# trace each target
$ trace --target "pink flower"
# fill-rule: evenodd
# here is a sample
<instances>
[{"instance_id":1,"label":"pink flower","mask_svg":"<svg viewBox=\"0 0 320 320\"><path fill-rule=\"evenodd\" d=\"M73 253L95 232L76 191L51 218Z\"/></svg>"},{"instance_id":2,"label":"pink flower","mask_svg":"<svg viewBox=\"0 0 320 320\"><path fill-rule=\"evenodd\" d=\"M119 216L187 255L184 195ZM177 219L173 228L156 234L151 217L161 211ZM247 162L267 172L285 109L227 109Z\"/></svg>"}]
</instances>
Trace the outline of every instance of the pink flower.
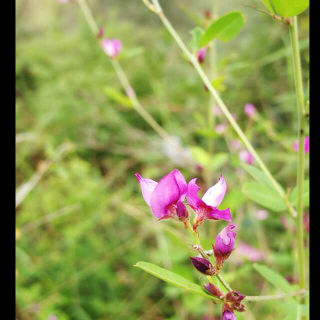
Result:
<instances>
[{"instance_id":1,"label":"pink flower","mask_svg":"<svg viewBox=\"0 0 320 320\"><path fill-rule=\"evenodd\" d=\"M201 48L198 53L198 60L200 64L203 63L206 53L206 49L207 50L204 46L204 48Z\"/></svg>"},{"instance_id":2,"label":"pink flower","mask_svg":"<svg viewBox=\"0 0 320 320\"><path fill-rule=\"evenodd\" d=\"M258 210L256 213L256 218L259 220L263 220L267 219L269 214L267 210Z\"/></svg>"},{"instance_id":3,"label":"pink flower","mask_svg":"<svg viewBox=\"0 0 320 320\"><path fill-rule=\"evenodd\" d=\"M136 176L141 188L143 197L148 206L150 206L154 216L161 220L173 218L184 222L189 216L186 207L183 202L184 199L187 192L187 184L183 176L179 170L175 169L161 179L158 183L150 179L142 178L137 172Z\"/></svg>"},{"instance_id":4,"label":"pink flower","mask_svg":"<svg viewBox=\"0 0 320 320\"><path fill-rule=\"evenodd\" d=\"M237 247L237 254L245 257L249 260L253 262L259 261L263 259L265 256L266 255L262 251L243 242L241 242Z\"/></svg>"},{"instance_id":5,"label":"pink flower","mask_svg":"<svg viewBox=\"0 0 320 320\"><path fill-rule=\"evenodd\" d=\"M245 105L244 110L245 114L250 118L253 118L256 114L256 109L254 105L250 103L249 103Z\"/></svg>"},{"instance_id":6,"label":"pink flower","mask_svg":"<svg viewBox=\"0 0 320 320\"><path fill-rule=\"evenodd\" d=\"M222 114L222 112L219 106L213 106L212 108L212 112L217 116L221 116Z\"/></svg>"},{"instance_id":7,"label":"pink flower","mask_svg":"<svg viewBox=\"0 0 320 320\"><path fill-rule=\"evenodd\" d=\"M105 53L111 57L116 57L120 52L122 48L122 42L118 39L103 39L101 42L102 47Z\"/></svg>"},{"instance_id":8,"label":"pink flower","mask_svg":"<svg viewBox=\"0 0 320 320\"><path fill-rule=\"evenodd\" d=\"M220 210L217 209L217 206L219 206L223 199L225 195L227 187L226 183L221 174L219 181L215 185L208 189L204 195L201 200L197 195L200 188L196 183L197 178L191 180L188 185L187 195L186 195L188 202L189 206L195 211L195 222L192 229L196 230L198 226L202 224L203 221L207 219L216 220L224 220L231 221L230 209Z\"/></svg>"},{"instance_id":9,"label":"pink flower","mask_svg":"<svg viewBox=\"0 0 320 320\"><path fill-rule=\"evenodd\" d=\"M245 162L250 165L253 165L254 161L254 158L251 153L246 150L241 150L239 153L239 159L244 162Z\"/></svg>"},{"instance_id":10,"label":"pink flower","mask_svg":"<svg viewBox=\"0 0 320 320\"><path fill-rule=\"evenodd\" d=\"M226 131L227 127L225 124L219 124L215 127L215 131L219 134L221 134Z\"/></svg>"},{"instance_id":11,"label":"pink flower","mask_svg":"<svg viewBox=\"0 0 320 320\"><path fill-rule=\"evenodd\" d=\"M217 235L213 250L216 261L216 267L218 272L222 267L225 261L230 255L234 249L234 245L236 234L235 230L236 226L232 224L231 224L226 227Z\"/></svg>"},{"instance_id":12,"label":"pink flower","mask_svg":"<svg viewBox=\"0 0 320 320\"><path fill-rule=\"evenodd\" d=\"M304 152L306 155L309 151L310 145L309 136L306 136L304 140ZM293 149L297 152L298 152L299 144L298 140L297 139L293 145Z\"/></svg>"},{"instance_id":13,"label":"pink flower","mask_svg":"<svg viewBox=\"0 0 320 320\"><path fill-rule=\"evenodd\" d=\"M222 316L222 320L236 320L236 318L233 312L228 310L227 310L223 312Z\"/></svg>"},{"instance_id":14,"label":"pink flower","mask_svg":"<svg viewBox=\"0 0 320 320\"><path fill-rule=\"evenodd\" d=\"M241 142L238 140L232 140L231 143L232 147L236 150L240 149L241 146Z\"/></svg>"}]
</instances>

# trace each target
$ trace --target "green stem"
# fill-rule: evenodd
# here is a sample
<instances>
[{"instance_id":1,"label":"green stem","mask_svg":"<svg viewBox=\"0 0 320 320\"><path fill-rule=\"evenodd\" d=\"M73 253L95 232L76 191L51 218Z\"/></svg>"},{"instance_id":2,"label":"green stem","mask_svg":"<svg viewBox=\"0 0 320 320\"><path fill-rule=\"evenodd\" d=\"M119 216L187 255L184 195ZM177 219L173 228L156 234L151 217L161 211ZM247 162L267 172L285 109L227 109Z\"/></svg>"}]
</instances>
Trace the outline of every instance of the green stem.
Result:
<instances>
[{"instance_id":1,"label":"green stem","mask_svg":"<svg viewBox=\"0 0 320 320\"><path fill-rule=\"evenodd\" d=\"M134 89L132 88L126 75L122 68L117 59L112 58L111 61L113 67L119 79L121 84L132 104L134 108L145 121L158 133L161 138L166 139L170 136L153 118L144 108L140 103L136 96ZM79 5L82 11L93 34L97 35L99 28L87 3L86 0L78 0Z\"/></svg>"},{"instance_id":2,"label":"green stem","mask_svg":"<svg viewBox=\"0 0 320 320\"><path fill-rule=\"evenodd\" d=\"M298 122L298 136L299 146L298 155L297 178L298 197L297 206L297 216L296 220L297 228L298 248L299 264L299 270L300 288L305 289L305 263L304 240L303 215L303 206L304 170L304 142L306 121L305 116L304 97L302 76L299 47L298 36L298 25L297 18L295 15L290 26L290 35L293 58L294 76L297 100Z\"/></svg>"},{"instance_id":3,"label":"green stem","mask_svg":"<svg viewBox=\"0 0 320 320\"><path fill-rule=\"evenodd\" d=\"M275 295L257 296L246 296L245 300L248 301L258 301L275 300L279 300L284 299L288 297L300 296L304 296L307 292L306 290L299 290L299 291L287 293L284 293Z\"/></svg>"},{"instance_id":4,"label":"green stem","mask_svg":"<svg viewBox=\"0 0 320 320\"><path fill-rule=\"evenodd\" d=\"M195 68L198 73L220 108L228 120L230 124L234 129L248 150L253 156L257 162L261 169L267 176L272 184L274 188L280 195L283 199L285 197L285 193L281 187L269 171L264 163L251 144L242 130L239 126L226 106L222 100L219 95L213 87L210 81L198 62L197 58L190 52L173 27L169 21L164 14L158 1L159 0L152 0L154 6L156 10L155 11L160 18L164 25L168 30L172 36L176 41L181 49L186 55Z\"/></svg>"},{"instance_id":5,"label":"green stem","mask_svg":"<svg viewBox=\"0 0 320 320\"><path fill-rule=\"evenodd\" d=\"M233 291L227 282L222 278L221 274L217 274L216 276L221 283L225 288L227 290L230 292Z\"/></svg>"}]
</instances>

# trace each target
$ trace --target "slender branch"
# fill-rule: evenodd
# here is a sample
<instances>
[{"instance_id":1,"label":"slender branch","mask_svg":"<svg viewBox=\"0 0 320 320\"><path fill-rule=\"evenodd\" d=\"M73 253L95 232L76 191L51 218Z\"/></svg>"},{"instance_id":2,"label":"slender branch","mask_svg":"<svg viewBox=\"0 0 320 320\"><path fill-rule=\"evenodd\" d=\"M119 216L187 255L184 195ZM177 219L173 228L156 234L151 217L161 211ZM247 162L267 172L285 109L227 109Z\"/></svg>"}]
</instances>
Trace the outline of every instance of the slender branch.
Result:
<instances>
[{"instance_id":1,"label":"slender branch","mask_svg":"<svg viewBox=\"0 0 320 320\"><path fill-rule=\"evenodd\" d=\"M283 199L285 197L285 193L281 187L269 171L264 163L251 144L242 130L239 126L226 106L222 100L219 95L213 87L210 81L198 62L196 58L188 49L169 21L164 14L159 4L158 0L152 0L153 4L156 9L156 13L160 18L164 25L168 30L172 36L176 41L181 49L186 55L200 76L206 86L214 98L221 110L224 114L248 150L253 156L262 170L267 176L272 184L274 188L280 195Z\"/></svg>"},{"instance_id":2,"label":"slender branch","mask_svg":"<svg viewBox=\"0 0 320 320\"><path fill-rule=\"evenodd\" d=\"M294 76L297 100L298 122L298 139L299 145L298 154L297 177L298 198L297 205L297 217L296 221L297 227L298 246L299 266L300 289L305 289L305 265L304 238L303 215L303 209L304 203L303 199L304 179L304 148L305 128L306 124L305 113L304 99L302 75L300 59L298 36L298 23L296 15L292 20L292 23L289 28L290 30L290 35L293 58Z\"/></svg>"},{"instance_id":3,"label":"slender branch","mask_svg":"<svg viewBox=\"0 0 320 320\"><path fill-rule=\"evenodd\" d=\"M299 296L303 296L307 294L307 291L305 290L299 290L299 291L287 293L283 293L275 295L256 296L246 296L245 299L247 301L252 301L257 302L262 301L273 300L277 300L284 299L288 297Z\"/></svg>"},{"instance_id":4,"label":"slender branch","mask_svg":"<svg viewBox=\"0 0 320 320\"><path fill-rule=\"evenodd\" d=\"M223 278L221 275L222 274L217 274L216 276L220 282L226 289L227 290L230 292L233 291L229 285Z\"/></svg>"},{"instance_id":5,"label":"slender branch","mask_svg":"<svg viewBox=\"0 0 320 320\"><path fill-rule=\"evenodd\" d=\"M170 136L153 118L144 108L141 104L137 98L136 94L129 81L118 60L116 59L110 59L113 67L119 79L121 84L132 104L134 108L145 121L158 133L161 138L166 139ZM86 1L87 0L78 0L79 6L82 11L93 34L97 35L99 28Z\"/></svg>"}]
</instances>

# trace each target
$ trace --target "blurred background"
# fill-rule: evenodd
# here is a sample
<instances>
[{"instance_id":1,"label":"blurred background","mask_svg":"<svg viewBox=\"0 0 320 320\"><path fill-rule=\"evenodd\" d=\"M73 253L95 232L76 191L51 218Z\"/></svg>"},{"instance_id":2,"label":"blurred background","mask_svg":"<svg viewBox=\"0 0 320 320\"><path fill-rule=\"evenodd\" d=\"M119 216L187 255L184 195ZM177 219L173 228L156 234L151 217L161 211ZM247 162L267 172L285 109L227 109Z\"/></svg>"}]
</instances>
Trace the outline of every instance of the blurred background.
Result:
<instances>
[{"instance_id":1,"label":"blurred background","mask_svg":"<svg viewBox=\"0 0 320 320\"><path fill-rule=\"evenodd\" d=\"M130 319L221 319L221 307L166 283L132 266L139 261L147 261L169 269L201 285L206 279L192 267L189 257L196 254L185 244L193 241L181 223L173 221L158 222L142 197L135 173L157 181L174 168L178 168L188 180L197 176L201 195L223 175L229 190L220 208L230 208L237 229L236 249L224 267L225 278L232 287L246 295L274 294L278 292L253 269L253 261L265 264L282 274L291 284L297 284L297 267L295 251L295 225L288 213L274 212L250 201L242 191L243 183L253 180L240 165L244 158L239 155L243 147L233 130L218 110L199 77L155 14L148 10L140 0L87 0L99 27L104 27L104 37L121 39L123 47L119 60L142 105L171 137L165 141L145 122L129 103L107 55L102 50L98 40L94 37L76 1L64 3L53 0L16 0L16 187L17 191L16 216L16 304L18 320L42 319L47 320ZM190 30L197 26L204 27L213 15L222 15L232 10L241 11L245 17L245 26L235 39L227 43L218 40L214 42L214 58L209 51L202 66L210 76L221 96L276 179L286 188L295 188L297 154L293 147L296 138L297 117L289 34L286 26L269 16L244 5L267 11L260 1L162 0L161 4L169 19L187 44L191 41ZM290 304L271 302L249 303L246 314L237 314L237 319L288 319ZM309 51L309 11L299 16L301 55L305 89L308 85ZM204 249L209 249L219 231L226 225L226 221L207 221L199 229ZM256 107L258 118L249 118L244 112L244 106L250 102ZM305 228L308 233L308 213L305 209ZM213 115L213 122L208 124L208 112Z\"/></svg>"}]
</instances>

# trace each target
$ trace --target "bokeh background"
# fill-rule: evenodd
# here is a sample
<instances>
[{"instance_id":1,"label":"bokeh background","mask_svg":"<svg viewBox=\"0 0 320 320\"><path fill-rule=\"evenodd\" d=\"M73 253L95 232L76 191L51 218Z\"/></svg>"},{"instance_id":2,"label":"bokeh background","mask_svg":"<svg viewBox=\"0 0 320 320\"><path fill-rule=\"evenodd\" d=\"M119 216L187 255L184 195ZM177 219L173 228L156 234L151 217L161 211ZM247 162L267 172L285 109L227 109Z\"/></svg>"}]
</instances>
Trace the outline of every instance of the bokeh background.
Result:
<instances>
[{"instance_id":1,"label":"bokeh background","mask_svg":"<svg viewBox=\"0 0 320 320\"><path fill-rule=\"evenodd\" d=\"M236 289L248 296L279 293L252 268L253 262L265 264L282 274L291 284L297 284L297 264L294 222L287 213L273 212L254 203L243 194L242 187L245 182L254 180L240 166L239 151L231 142L238 138L223 116L216 111L214 102L195 71L157 17L138 0L87 0L99 26L105 29L104 37L121 39L123 47L119 60L143 106L171 136L171 142L163 141L124 99L124 92L109 60L92 34L76 1L63 4L53 0L16 0L16 177L17 199L16 222L16 294L17 320L43 319L47 320L130 319L220 319L221 307L163 282L133 266L137 261L147 261L169 269L201 285L206 279L192 268L189 257L196 254L186 245L192 243L192 239L177 221L157 221L144 201L134 174L138 172L143 176L156 180L177 167L188 180L198 177L202 195L223 174L229 189L221 207L230 208L237 231L236 249L224 267L225 279ZM294 82L287 27L264 14L243 5L250 5L265 10L259 1L161 0L164 12L187 44L191 39L190 30L205 23L205 11L220 15L232 10L240 10L247 21L237 38L227 43L216 41L216 59L213 70L208 54L203 67L214 79L219 93L278 181L287 188L295 188L296 154L292 146L296 138L297 121ZM269 302L248 304L248 313L237 315L237 319L290 319L290 303ZM299 16L301 55L305 88L308 82L309 54L309 11ZM208 221L199 228L205 249L209 249L217 234L227 223L223 221ZM244 114L244 105L253 102L259 114L259 120L251 120ZM208 126L208 110L214 114L214 126ZM306 230L308 234L308 208L305 212Z\"/></svg>"}]
</instances>

